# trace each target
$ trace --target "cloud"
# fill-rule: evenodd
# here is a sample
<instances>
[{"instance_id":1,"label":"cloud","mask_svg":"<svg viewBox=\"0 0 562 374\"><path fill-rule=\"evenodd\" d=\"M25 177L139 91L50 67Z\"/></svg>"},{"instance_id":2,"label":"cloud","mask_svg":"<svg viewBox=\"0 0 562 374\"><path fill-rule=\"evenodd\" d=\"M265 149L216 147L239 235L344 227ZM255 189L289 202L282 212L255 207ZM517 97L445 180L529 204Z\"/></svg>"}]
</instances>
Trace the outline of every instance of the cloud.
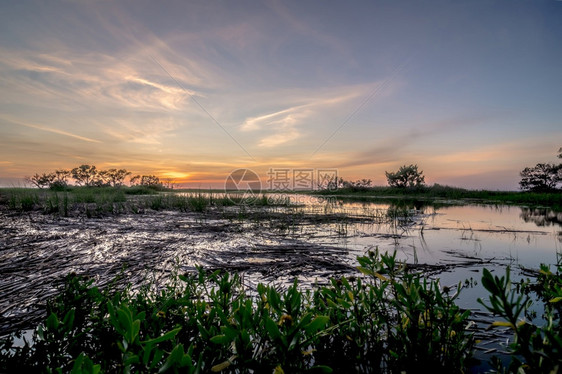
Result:
<instances>
[{"instance_id":1,"label":"cloud","mask_svg":"<svg viewBox=\"0 0 562 374\"><path fill-rule=\"evenodd\" d=\"M300 122L309 116L311 112L308 105L302 105L289 108L257 117L250 118L246 119L240 128L243 131L255 131L272 128L274 133L270 135L261 138L258 143L258 146L268 148L278 146L301 137L301 133L297 128Z\"/></svg>"},{"instance_id":2,"label":"cloud","mask_svg":"<svg viewBox=\"0 0 562 374\"><path fill-rule=\"evenodd\" d=\"M6 117L0 117L0 119L13 123L17 125L40 130L42 131L49 132L69 137L87 142L96 143L101 143L101 141L94 139L82 136L65 131L58 129L37 124L25 123L5 118Z\"/></svg>"},{"instance_id":3,"label":"cloud","mask_svg":"<svg viewBox=\"0 0 562 374\"><path fill-rule=\"evenodd\" d=\"M179 129L183 124L172 116L161 116L157 115L152 118L144 118L137 121L131 118L114 118L100 121L96 121L96 125L105 133L111 137L113 141L150 145L157 145L162 144L162 139L167 136L172 136L175 130Z\"/></svg>"},{"instance_id":4,"label":"cloud","mask_svg":"<svg viewBox=\"0 0 562 374\"><path fill-rule=\"evenodd\" d=\"M9 93L10 100L29 104L29 97L40 98L43 103L49 102L67 110L76 110L77 104L83 108L98 106L107 109L122 109L150 111L177 111L189 109L190 96L205 96L201 93L189 87L201 82L188 75L174 63L169 62L168 58L159 54L157 48L152 47L145 51L124 51L119 55L111 56L107 54L63 49L50 53L38 53L38 51L26 51L0 48L0 86L4 87L5 96ZM158 64L173 72L173 80ZM176 81L181 83L181 88Z\"/></svg>"},{"instance_id":5,"label":"cloud","mask_svg":"<svg viewBox=\"0 0 562 374\"><path fill-rule=\"evenodd\" d=\"M286 109L257 117L249 118L244 121L240 128L243 131L250 131L259 130L263 128L263 126L273 124L279 121L280 118L285 118L289 117L297 111L301 109L306 107L306 105L302 105Z\"/></svg>"},{"instance_id":6,"label":"cloud","mask_svg":"<svg viewBox=\"0 0 562 374\"><path fill-rule=\"evenodd\" d=\"M277 120L271 122L268 124L276 127L276 133L261 139L258 144L261 147L273 147L278 146L296 139L301 136L301 132L297 130L296 126L299 121L299 117L306 118L307 114L305 113L289 114Z\"/></svg>"},{"instance_id":7,"label":"cloud","mask_svg":"<svg viewBox=\"0 0 562 374\"><path fill-rule=\"evenodd\" d=\"M301 98L291 98L290 100L297 102L305 102L304 104L294 105L284 109L254 117L250 117L246 118L240 127L241 131L248 132L253 131L271 133L267 135L262 135L257 144L259 147L270 148L282 145L299 138L304 134L302 128L309 123L311 119L317 119L326 115L327 111L337 106L347 102L363 94L365 90L365 86L357 86L353 87L339 87L333 91L346 92L346 94L338 94L330 93L329 95L310 92ZM311 96L315 98L310 99Z\"/></svg>"}]
</instances>

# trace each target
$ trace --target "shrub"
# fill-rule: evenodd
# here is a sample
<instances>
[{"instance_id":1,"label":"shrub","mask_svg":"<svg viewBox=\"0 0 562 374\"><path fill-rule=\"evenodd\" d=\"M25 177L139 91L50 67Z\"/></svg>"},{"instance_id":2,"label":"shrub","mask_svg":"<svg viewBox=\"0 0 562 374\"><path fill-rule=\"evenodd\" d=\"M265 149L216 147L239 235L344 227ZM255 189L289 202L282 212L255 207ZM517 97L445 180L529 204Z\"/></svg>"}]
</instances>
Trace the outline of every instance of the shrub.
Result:
<instances>
[{"instance_id":1,"label":"shrub","mask_svg":"<svg viewBox=\"0 0 562 374\"><path fill-rule=\"evenodd\" d=\"M401 166L397 172L385 172L387 179L388 184L390 187L409 188L417 188L421 187L425 185L425 178L422 171L418 171L418 166L412 164L407 166Z\"/></svg>"}]
</instances>

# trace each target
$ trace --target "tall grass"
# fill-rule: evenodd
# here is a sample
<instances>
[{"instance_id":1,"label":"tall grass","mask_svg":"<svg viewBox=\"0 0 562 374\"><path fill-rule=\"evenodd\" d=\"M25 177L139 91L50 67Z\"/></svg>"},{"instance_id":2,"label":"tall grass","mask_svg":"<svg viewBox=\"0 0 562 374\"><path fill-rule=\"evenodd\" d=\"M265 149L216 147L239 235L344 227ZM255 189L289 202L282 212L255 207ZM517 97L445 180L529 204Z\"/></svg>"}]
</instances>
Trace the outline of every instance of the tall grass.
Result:
<instances>
[{"instance_id":1,"label":"tall grass","mask_svg":"<svg viewBox=\"0 0 562 374\"><path fill-rule=\"evenodd\" d=\"M238 205L242 206L250 202L252 206L257 207L274 206L290 204L289 200L284 199L270 200L265 194L250 201L239 194L217 194L210 192L187 193L181 192L158 192L152 188L142 187L68 187L64 191L18 188L0 189L0 205L4 205L12 210L24 212L35 210L50 214L69 215L80 215L84 214L89 217L121 213L141 213L148 209L157 211L162 210L174 210L204 213L213 208L224 208Z\"/></svg>"},{"instance_id":2,"label":"tall grass","mask_svg":"<svg viewBox=\"0 0 562 374\"><path fill-rule=\"evenodd\" d=\"M74 187L69 188L64 191L18 188L0 189L0 204L6 205L9 209L24 212L36 210L49 214L57 214L65 216L75 213L85 213L89 215L94 214L117 213L119 209L127 200L124 189L106 187L102 188L88 187Z\"/></svg>"}]
</instances>

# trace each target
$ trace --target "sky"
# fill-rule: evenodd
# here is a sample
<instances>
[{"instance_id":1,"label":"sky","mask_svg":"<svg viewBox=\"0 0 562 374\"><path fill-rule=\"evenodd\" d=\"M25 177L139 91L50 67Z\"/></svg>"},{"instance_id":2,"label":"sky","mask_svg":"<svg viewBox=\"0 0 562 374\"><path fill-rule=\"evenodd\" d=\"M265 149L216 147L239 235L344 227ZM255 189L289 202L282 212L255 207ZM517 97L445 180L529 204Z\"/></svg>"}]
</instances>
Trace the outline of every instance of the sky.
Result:
<instances>
[{"instance_id":1,"label":"sky","mask_svg":"<svg viewBox=\"0 0 562 374\"><path fill-rule=\"evenodd\" d=\"M517 190L520 170L540 162L554 162L562 141L562 0L414 1L212 1L97 1L4 1L0 3L0 185L20 186L25 176L88 164L100 169L125 168L137 174L155 174L185 187L220 188L231 171L248 167L266 181L268 170L334 169L346 180L369 178L377 185L386 185L385 171L395 171L402 165L417 164L428 182L474 189Z\"/></svg>"}]
</instances>

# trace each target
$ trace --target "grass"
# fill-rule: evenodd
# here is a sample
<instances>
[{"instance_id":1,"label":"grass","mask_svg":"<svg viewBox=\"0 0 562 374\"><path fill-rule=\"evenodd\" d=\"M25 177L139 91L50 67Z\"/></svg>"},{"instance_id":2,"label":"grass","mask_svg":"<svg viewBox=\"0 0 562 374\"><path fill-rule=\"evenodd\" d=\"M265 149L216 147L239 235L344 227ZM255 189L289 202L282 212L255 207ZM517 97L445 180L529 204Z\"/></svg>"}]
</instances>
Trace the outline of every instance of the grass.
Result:
<instances>
[{"instance_id":1,"label":"grass","mask_svg":"<svg viewBox=\"0 0 562 374\"><path fill-rule=\"evenodd\" d=\"M16 188L0 189L0 204L11 210L20 212L41 211L47 214L57 214L63 216L85 215L89 217L99 217L110 214L131 213L142 213L148 209L157 211L166 210L188 211L202 213L206 212L211 208L218 208L222 209L232 206L241 206L250 205L255 207L290 205L289 199L270 199L267 195L262 195L252 198L247 198L240 194L234 193L229 194L208 192L200 192L192 193L166 191L162 192L146 187L136 186L134 187L68 187L64 191L23 188Z\"/></svg>"},{"instance_id":2,"label":"grass","mask_svg":"<svg viewBox=\"0 0 562 374\"><path fill-rule=\"evenodd\" d=\"M433 199L463 200L483 202L540 206L547 206L558 211L562 211L562 192L539 193L535 192L472 190L435 184L436 185L412 189L404 188L378 187L373 187L368 189L356 190L344 188L333 191L320 191L314 192L326 195L333 195L338 196L351 195L355 198L369 198L373 197L382 198L387 197L405 199Z\"/></svg>"},{"instance_id":3,"label":"grass","mask_svg":"<svg viewBox=\"0 0 562 374\"><path fill-rule=\"evenodd\" d=\"M57 191L20 188L0 189L0 205L5 205L11 210L26 212L37 210L41 211L47 214L58 214L62 216L67 216L78 213L90 216L95 215L99 216L108 213L118 213L125 210L124 204L128 201L124 189L106 187L102 188L86 187L73 187L63 191Z\"/></svg>"},{"instance_id":4,"label":"grass","mask_svg":"<svg viewBox=\"0 0 562 374\"><path fill-rule=\"evenodd\" d=\"M256 207L287 206L291 205L291 199L265 194L249 199L238 193L218 193L211 191L186 192L170 191L161 192L148 187L136 186L134 187L69 187L62 191L25 188L8 188L0 189L0 205L6 206L11 210L26 212L34 210L41 210L47 213L64 215L85 214L89 216L130 212L138 213L147 209L158 210L170 209L183 211L204 212L213 207L225 208L231 206L239 206L246 205ZM351 199L355 201L376 201L389 202L394 206L406 205L421 206L428 202L434 205L447 204L458 201L498 204L511 204L548 207L556 211L562 211L562 192L543 193L473 190L437 185L413 189L405 189L385 187L375 187L361 190L343 189L332 191L315 191L314 194L336 196L342 199Z\"/></svg>"}]
</instances>

